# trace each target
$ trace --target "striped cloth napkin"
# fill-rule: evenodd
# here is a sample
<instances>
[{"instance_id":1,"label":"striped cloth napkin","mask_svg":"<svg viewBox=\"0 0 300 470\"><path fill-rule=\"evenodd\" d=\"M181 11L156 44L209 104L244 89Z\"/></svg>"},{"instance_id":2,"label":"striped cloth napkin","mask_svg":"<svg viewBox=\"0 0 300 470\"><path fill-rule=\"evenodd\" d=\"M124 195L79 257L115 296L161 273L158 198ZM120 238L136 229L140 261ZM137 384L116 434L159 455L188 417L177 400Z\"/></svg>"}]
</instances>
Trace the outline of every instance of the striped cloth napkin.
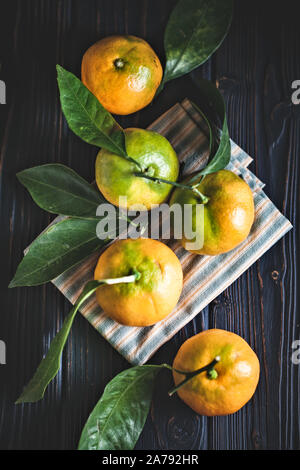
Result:
<instances>
[{"instance_id":1,"label":"striped cloth napkin","mask_svg":"<svg viewBox=\"0 0 300 470\"><path fill-rule=\"evenodd\" d=\"M184 250L176 240L170 240L168 244L178 257L182 265L184 276L184 284L182 294L176 307L168 317L151 327L127 327L119 324L107 316L97 304L95 294L82 306L81 312L86 318L109 343L133 365L144 364L159 348L233 282L286 233L293 227L261 189L265 186L247 167L253 159L231 140L231 161L227 168L239 175L247 182L253 193L255 205L255 221L250 234L246 240L235 249L225 254L213 257L194 255ZM202 118L186 98L181 104L176 104L152 124L149 128L163 135L171 142L183 167L183 174L187 175L204 166L208 158L208 146L207 133ZM83 286L91 278L101 250L53 280L54 285L74 304Z\"/></svg>"}]
</instances>

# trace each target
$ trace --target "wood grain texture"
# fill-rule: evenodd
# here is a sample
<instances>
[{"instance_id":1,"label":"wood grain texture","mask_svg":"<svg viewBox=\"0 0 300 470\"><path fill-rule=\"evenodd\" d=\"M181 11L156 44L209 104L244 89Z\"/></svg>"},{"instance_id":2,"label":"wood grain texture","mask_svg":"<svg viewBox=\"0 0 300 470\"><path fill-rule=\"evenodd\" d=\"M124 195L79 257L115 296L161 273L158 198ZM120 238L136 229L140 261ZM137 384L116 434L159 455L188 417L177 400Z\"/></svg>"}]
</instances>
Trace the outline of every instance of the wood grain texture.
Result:
<instances>
[{"instance_id":1,"label":"wood grain texture","mask_svg":"<svg viewBox=\"0 0 300 470\"><path fill-rule=\"evenodd\" d=\"M81 317L76 318L64 355L60 373L50 386L43 401L33 405L17 405L13 404L48 348L50 342L70 309L70 305L52 285L8 290L7 286L21 258L23 249L53 218L37 207L15 178L16 171L47 162L60 162L68 165L87 179L92 179L96 149L79 140L67 127L59 106L55 68L56 62L79 75L81 58L87 47L101 37L117 33L130 33L147 39L163 60L163 31L175 0L10 0L1 4L0 33L0 78L7 84L7 105L0 105L1 231L1 297L0 338L7 343L7 365L0 367L0 449L74 449L88 415L108 382L115 374L128 367L128 363ZM212 327L224 328L242 335L257 352L261 363L261 378L255 397L241 410L233 416L214 418L198 417L176 397L168 398L166 393L171 383L170 373L162 373L155 391L151 413L137 445L137 449L298 449L300 439L299 367L291 362L292 342L300 337L299 304L299 191L300 107L291 104L291 82L300 78L300 30L295 9L297 2L287 1L278 8L273 2L254 0L250 2L235 2L234 20L229 34L222 46L206 64L188 76L170 83L154 103L136 114L118 119L123 126L146 126L171 106L186 96L197 101L198 93L191 77L199 75L218 81L225 97L231 137L255 159L250 168L266 183L266 192L293 223L295 229L278 243L241 277L157 352L151 363L170 362L185 339L202 330Z\"/></svg>"}]
</instances>

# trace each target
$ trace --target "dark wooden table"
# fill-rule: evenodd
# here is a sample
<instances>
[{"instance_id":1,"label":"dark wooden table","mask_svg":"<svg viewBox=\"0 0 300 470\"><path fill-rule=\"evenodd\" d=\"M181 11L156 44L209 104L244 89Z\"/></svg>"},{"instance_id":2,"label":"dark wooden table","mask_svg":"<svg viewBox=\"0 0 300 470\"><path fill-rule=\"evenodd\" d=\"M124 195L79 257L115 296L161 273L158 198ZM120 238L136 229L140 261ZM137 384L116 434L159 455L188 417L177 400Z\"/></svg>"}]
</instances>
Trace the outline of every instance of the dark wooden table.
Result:
<instances>
[{"instance_id":1,"label":"dark wooden table","mask_svg":"<svg viewBox=\"0 0 300 470\"><path fill-rule=\"evenodd\" d=\"M7 365L0 365L0 448L5 449L75 449L83 425L108 381L129 364L80 316L76 318L63 358L62 370L49 388L43 401L36 404L15 406L14 401L32 374L70 308L70 303L51 285L7 290L7 286L21 258L23 249L52 219L34 204L15 176L18 171L38 164L60 162L69 165L86 179L92 180L96 149L80 141L67 127L60 110L56 81L55 63L59 63L79 76L82 53L99 38L116 33L137 35L148 40L163 60L163 31L174 2L170 0L8 0L1 2L0 78L7 85L7 105L0 105L1 199L1 292L0 337L7 344ZM153 363L170 362L184 340L202 329L217 327L236 332L246 339L258 354L261 364L261 378L255 397L241 410L232 416L211 418L197 416L176 397L169 399L166 393L171 382L169 374L164 374L156 391L151 412L138 444L137 449L299 449L300 432L299 365L291 363L292 341L299 339L299 269L299 189L300 107L291 103L291 83L300 77L300 25L294 2L253 1L236 2L234 20L228 37L213 58L195 72L220 83L226 102L231 137L255 159L250 168L266 183L266 192L294 225L294 229L162 348L152 359ZM189 75L169 84L154 103L139 113L118 119L123 126L146 126L176 102L187 96L197 101L198 94Z\"/></svg>"}]
</instances>

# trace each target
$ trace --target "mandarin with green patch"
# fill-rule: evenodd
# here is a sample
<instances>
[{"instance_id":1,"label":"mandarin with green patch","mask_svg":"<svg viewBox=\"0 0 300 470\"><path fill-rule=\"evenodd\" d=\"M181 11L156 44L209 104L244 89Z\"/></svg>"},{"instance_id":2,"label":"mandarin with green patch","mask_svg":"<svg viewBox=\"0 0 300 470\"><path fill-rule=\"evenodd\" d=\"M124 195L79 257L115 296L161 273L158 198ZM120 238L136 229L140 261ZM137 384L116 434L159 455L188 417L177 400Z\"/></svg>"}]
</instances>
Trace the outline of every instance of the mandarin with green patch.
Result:
<instances>
[{"instance_id":1,"label":"mandarin with green patch","mask_svg":"<svg viewBox=\"0 0 300 470\"><path fill-rule=\"evenodd\" d=\"M191 372L202 368L217 358L218 361L210 371L199 373L181 387L177 392L180 398L199 415L216 416L233 414L246 404L254 394L258 383L260 371L259 361L255 353L244 339L234 333L219 329L209 329L198 334L185 341L179 350L173 362L173 367L179 371ZM181 383L184 376L173 370L175 386Z\"/></svg>"},{"instance_id":2,"label":"mandarin with green patch","mask_svg":"<svg viewBox=\"0 0 300 470\"><path fill-rule=\"evenodd\" d=\"M185 204L192 204L192 228L194 232L203 230L198 238L203 240L203 245L196 249L191 249L187 247L189 243L194 242L196 239L188 240L183 236L182 244L185 248L194 253L204 255L218 255L230 251L244 241L249 234L254 220L254 204L252 192L250 188L245 181L230 170L221 170L214 173L206 175L203 180L199 177L197 181L193 181L193 185L200 183L196 188L208 200L204 204L203 221L196 223L196 204L201 204L203 199L197 196L197 194L191 190L181 189L176 189L171 196L170 205L177 203L184 207Z\"/></svg>"},{"instance_id":3,"label":"mandarin with green patch","mask_svg":"<svg viewBox=\"0 0 300 470\"><path fill-rule=\"evenodd\" d=\"M137 37L128 35L129 36L113 36L107 37L93 44L85 53L82 60L81 74L83 83L98 99L103 106L110 112L115 114L124 115L133 113L145 107L151 102L162 79L162 68L158 57L148 43L142 39Z\"/></svg>"},{"instance_id":4,"label":"mandarin with green patch","mask_svg":"<svg viewBox=\"0 0 300 470\"><path fill-rule=\"evenodd\" d=\"M139 272L139 278L133 283L126 284L104 285L98 288L96 292L96 297L99 304L108 315L119 323L130 326L149 326L161 320L170 314L178 302L182 289L183 277L181 265L175 253L167 246L160 241L145 238L118 240L108 247L99 258L94 275L94 279L116 278L129 275L135 272Z\"/></svg>"},{"instance_id":5,"label":"mandarin with green patch","mask_svg":"<svg viewBox=\"0 0 300 470\"><path fill-rule=\"evenodd\" d=\"M156 132L135 128L129 128L124 131L125 135L125 142L127 154L137 162L139 166L124 158L104 149L100 150L97 156L95 167L96 182L99 189L106 199L114 205L122 207L130 207L137 210L141 204L148 210L153 205L162 203L167 199L172 189L171 185L151 180L135 175L136 172L143 171L146 176L161 178L171 181L176 181L179 173L179 164L177 156L173 148L166 138ZM126 201L120 203L120 197L126 197Z\"/></svg>"}]
</instances>

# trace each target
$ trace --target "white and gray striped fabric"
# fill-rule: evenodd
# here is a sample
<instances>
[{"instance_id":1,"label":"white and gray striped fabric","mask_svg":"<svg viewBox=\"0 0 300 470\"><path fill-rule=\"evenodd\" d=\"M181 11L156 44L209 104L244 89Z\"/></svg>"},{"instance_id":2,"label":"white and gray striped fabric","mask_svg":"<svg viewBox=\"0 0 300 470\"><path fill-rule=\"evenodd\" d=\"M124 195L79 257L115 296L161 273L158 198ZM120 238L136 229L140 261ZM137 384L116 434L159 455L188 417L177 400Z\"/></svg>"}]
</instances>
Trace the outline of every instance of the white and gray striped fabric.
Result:
<instances>
[{"instance_id":1,"label":"white and gray striped fabric","mask_svg":"<svg viewBox=\"0 0 300 470\"><path fill-rule=\"evenodd\" d=\"M255 204L255 221L250 234L244 242L231 252L214 257L194 255L184 250L177 241L171 240L167 243L174 251L181 262L184 274L184 285L181 297L175 309L167 318L150 327L128 327L120 325L107 316L98 306L94 294L82 307L81 312L86 318L109 343L133 365L143 364L169 339L233 282L286 233L292 228L291 224L279 211L263 191L264 184L247 168L253 159L231 140L231 161L227 168L240 175L249 185L253 193ZM184 174L188 174L204 166L208 157L208 144L204 125L200 115L193 107L186 98L181 104L176 104L148 128L165 136L172 144L184 169ZM54 285L74 304L86 282L93 278L93 272L100 252L94 254L75 267L53 280Z\"/></svg>"}]
</instances>

